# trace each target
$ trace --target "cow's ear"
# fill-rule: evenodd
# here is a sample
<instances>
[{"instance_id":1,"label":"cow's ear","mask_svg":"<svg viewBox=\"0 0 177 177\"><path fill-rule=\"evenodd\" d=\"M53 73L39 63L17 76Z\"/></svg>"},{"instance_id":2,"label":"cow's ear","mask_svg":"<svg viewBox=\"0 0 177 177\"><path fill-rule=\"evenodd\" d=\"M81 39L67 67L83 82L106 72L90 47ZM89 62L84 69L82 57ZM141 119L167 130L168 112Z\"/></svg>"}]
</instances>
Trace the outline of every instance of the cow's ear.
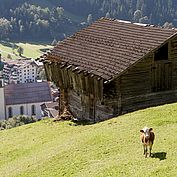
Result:
<instances>
[{"instance_id":1,"label":"cow's ear","mask_svg":"<svg viewBox=\"0 0 177 177\"><path fill-rule=\"evenodd\" d=\"M149 131L152 131L153 129L154 128L150 128Z\"/></svg>"},{"instance_id":2,"label":"cow's ear","mask_svg":"<svg viewBox=\"0 0 177 177\"><path fill-rule=\"evenodd\" d=\"M142 130L139 131L142 133L144 133L144 131Z\"/></svg>"}]
</instances>

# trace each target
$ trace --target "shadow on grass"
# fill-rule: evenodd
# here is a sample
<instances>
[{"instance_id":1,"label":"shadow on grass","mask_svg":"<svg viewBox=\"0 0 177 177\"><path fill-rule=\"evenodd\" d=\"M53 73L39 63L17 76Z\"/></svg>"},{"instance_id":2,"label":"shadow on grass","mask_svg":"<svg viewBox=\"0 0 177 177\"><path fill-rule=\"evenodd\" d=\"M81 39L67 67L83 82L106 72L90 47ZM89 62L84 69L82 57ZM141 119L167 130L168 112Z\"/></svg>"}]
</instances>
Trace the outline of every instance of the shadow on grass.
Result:
<instances>
[{"instance_id":1,"label":"shadow on grass","mask_svg":"<svg viewBox=\"0 0 177 177\"><path fill-rule=\"evenodd\" d=\"M95 124L94 122L86 121L87 120L77 121L73 121L73 119L69 125L74 126L81 126L79 125L83 126Z\"/></svg>"},{"instance_id":2,"label":"shadow on grass","mask_svg":"<svg viewBox=\"0 0 177 177\"><path fill-rule=\"evenodd\" d=\"M14 47L14 49L17 49L18 47L19 46L14 43L6 41L1 40L0 42L3 46L10 47L10 48Z\"/></svg>"},{"instance_id":3,"label":"shadow on grass","mask_svg":"<svg viewBox=\"0 0 177 177\"><path fill-rule=\"evenodd\" d=\"M152 158L158 158L160 160L165 160L166 158L167 153L165 152L156 152L158 153L153 153L152 156Z\"/></svg>"},{"instance_id":4,"label":"shadow on grass","mask_svg":"<svg viewBox=\"0 0 177 177\"><path fill-rule=\"evenodd\" d=\"M42 52L46 52L51 49L49 48L41 48L43 49L38 49Z\"/></svg>"}]
</instances>

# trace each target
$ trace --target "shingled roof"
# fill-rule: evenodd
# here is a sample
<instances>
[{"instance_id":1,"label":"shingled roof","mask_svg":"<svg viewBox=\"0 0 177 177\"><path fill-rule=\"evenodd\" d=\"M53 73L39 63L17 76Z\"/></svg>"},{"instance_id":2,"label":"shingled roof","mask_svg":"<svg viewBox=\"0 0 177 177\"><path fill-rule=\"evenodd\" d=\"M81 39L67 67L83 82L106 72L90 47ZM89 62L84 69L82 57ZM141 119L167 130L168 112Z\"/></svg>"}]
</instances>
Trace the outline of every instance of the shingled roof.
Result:
<instances>
[{"instance_id":1,"label":"shingled roof","mask_svg":"<svg viewBox=\"0 0 177 177\"><path fill-rule=\"evenodd\" d=\"M85 71L101 77L106 80L109 80L120 74L151 51L155 49L162 44L167 40L173 36L177 31L176 29L166 29L159 27L155 27L152 25L137 24L129 22L119 20L102 18L95 22L91 25L86 28L81 30L70 37L61 42L48 54L47 59L61 63L68 67L70 65L76 67L81 71Z\"/></svg>"},{"instance_id":2,"label":"shingled roof","mask_svg":"<svg viewBox=\"0 0 177 177\"><path fill-rule=\"evenodd\" d=\"M40 82L38 83L30 83L14 84L6 85L5 88L5 97L6 105L24 104L31 103L36 103L47 102L52 101L51 93L49 85L47 82Z\"/></svg>"}]
</instances>

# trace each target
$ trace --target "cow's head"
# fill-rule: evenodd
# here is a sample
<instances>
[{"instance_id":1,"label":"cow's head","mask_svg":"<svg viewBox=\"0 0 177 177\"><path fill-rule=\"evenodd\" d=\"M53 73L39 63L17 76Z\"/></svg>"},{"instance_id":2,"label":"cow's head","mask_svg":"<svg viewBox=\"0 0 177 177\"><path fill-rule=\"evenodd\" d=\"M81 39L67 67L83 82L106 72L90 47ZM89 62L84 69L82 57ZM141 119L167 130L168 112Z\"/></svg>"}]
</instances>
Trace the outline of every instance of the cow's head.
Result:
<instances>
[{"instance_id":1,"label":"cow's head","mask_svg":"<svg viewBox=\"0 0 177 177\"><path fill-rule=\"evenodd\" d=\"M146 127L145 127L141 130L139 131L142 133L144 133L145 137L149 138L148 137L150 136L150 132L154 129Z\"/></svg>"}]
</instances>

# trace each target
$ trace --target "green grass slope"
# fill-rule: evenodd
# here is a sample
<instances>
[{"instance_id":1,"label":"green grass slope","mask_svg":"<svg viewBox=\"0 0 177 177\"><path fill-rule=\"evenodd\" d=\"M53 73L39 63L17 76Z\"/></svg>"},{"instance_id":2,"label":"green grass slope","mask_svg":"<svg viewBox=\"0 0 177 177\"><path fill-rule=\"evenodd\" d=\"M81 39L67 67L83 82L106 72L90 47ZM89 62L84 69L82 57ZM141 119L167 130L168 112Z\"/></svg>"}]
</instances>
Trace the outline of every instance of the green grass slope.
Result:
<instances>
[{"instance_id":1,"label":"green grass slope","mask_svg":"<svg viewBox=\"0 0 177 177\"><path fill-rule=\"evenodd\" d=\"M71 177L106 177L110 176L121 177L141 177L155 176L164 177L173 177L177 176L177 104L171 104L143 110L128 114L106 121L92 125L78 126L70 126L70 122L52 122L52 120L46 120L32 124L0 132L0 176L3 177L13 176L20 177L58 177L62 176ZM152 127L153 127L156 137L153 148L154 158L144 158L142 145L139 136L140 135L139 130L146 125Z\"/></svg>"},{"instance_id":2,"label":"green grass slope","mask_svg":"<svg viewBox=\"0 0 177 177\"><path fill-rule=\"evenodd\" d=\"M36 43L25 43L20 42L18 43L14 43L17 46L21 46L24 50L24 52L22 56L29 58L35 58L39 57L44 53L41 50L47 49L45 50L52 48L52 46L51 45ZM14 54L12 48L12 43L10 42L8 42L0 41L0 53L1 53L3 57L7 57L8 54L10 54L12 59L18 59L20 58L18 54L17 49L14 50Z\"/></svg>"}]
</instances>

